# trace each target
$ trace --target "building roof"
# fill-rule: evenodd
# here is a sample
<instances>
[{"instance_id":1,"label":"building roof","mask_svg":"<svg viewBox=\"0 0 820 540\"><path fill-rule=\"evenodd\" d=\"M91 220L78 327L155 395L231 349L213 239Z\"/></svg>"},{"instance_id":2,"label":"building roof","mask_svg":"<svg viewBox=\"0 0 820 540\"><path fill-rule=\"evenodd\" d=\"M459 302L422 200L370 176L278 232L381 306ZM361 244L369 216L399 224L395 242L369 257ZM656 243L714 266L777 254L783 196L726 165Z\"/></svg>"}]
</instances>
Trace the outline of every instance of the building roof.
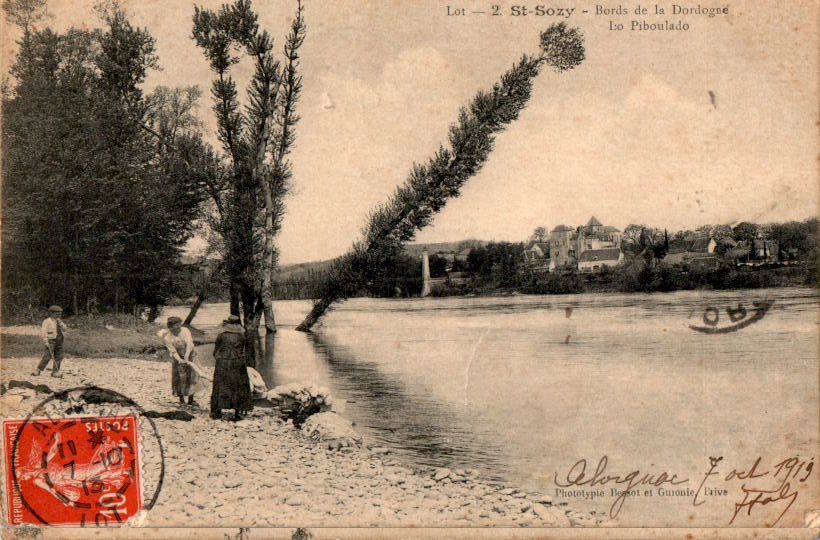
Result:
<instances>
[{"instance_id":1,"label":"building roof","mask_svg":"<svg viewBox=\"0 0 820 540\"><path fill-rule=\"evenodd\" d=\"M685 252L694 253L707 253L709 244L713 239L710 237L697 237L699 238L684 240L672 241L670 247L670 253L681 253Z\"/></svg>"},{"instance_id":2,"label":"building roof","mask_svg":"<svg viewBox=\"0 0 820 540\"><path fill-rule=\"evenodd\" d=\"M712 241L712 237L701 237L696 239L692 242L690 247L688 251L697 252L706 252L708 248L709 243Z\"/></svg>"},{"instance_id":3,"label":"building roof","mask_svg":"<svg viewBox=\"0 0 820 540\"><path fill-rule=\"evenodd\" d=\"M579 262L608 261L615 261L619 260L621 253L620 248L601 248L603 249L586 250L581 253L579 260Z\"/></svg>"},{"instance_id":4,"label":"building roof","mask_svg":"<svg viewBox=\"0 0 820 540\"><path fill-rule=\"evenodd\" d=\"M570 231L574 230L572 228L562 224L561 224L557 226L550 232L561 232Z\"/></svg>"},{"instance_id":5,"label":"building roof","mask_svg":"<svg viewBox=\"0 0 820 540\"><path fill-rule=\"evenodd\" d=\"M543 242L531 241L525 250L531 250L537 247L543 252L545 253L549 252L549 242Z\"/></svg>"},{"instance_id":6,"label":"building roof","mask_svg":"<svg viewBox=\"0 0 820 540\"><path fill-rule=\"evenodd\" d=\"M608 233L617 232L621 232L620 230L613 226L604 226L603 229L603 231Z\"/></svg>"},{"instance_id":7,"label":"building roof","mask_svg":"<svg viewBox=\"0 0 820 540\"><path fill-rule=\"evenodd\" d=\"M594 216L592 216L588 222L586 227L598 226L602 226L602 223Z\"/></svg>"}]
</instances>

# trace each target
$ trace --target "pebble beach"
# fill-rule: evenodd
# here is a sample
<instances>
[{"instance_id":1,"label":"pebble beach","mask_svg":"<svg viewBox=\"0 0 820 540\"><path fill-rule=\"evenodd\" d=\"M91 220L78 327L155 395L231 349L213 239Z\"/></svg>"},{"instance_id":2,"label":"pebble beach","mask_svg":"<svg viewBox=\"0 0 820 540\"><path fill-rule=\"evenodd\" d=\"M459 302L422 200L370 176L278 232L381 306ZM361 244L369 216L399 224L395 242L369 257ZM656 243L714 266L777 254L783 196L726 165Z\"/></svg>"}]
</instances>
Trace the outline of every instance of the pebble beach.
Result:
<instances>
[{"instance_id":1,"label":"pebble beach","mask_svg":"<svg viewBox=\"0 0 820 540\"><path fill-rule=\"evenodd\" d=\"M209 383L201 380L196 397L199 407L180 407L171 394L169 364L150 360L65 358L62 379L50 377L47 371L38 377L31 376L37 357L4 360L1 373L5 385L14 380L46 385L53 391L88 385L110 389L130 397L144 409L162 412L184 410L194 417L189 421L158 418L153 420L164 451L164 478L154 507L143 515L141 526L254 527L279 526L341 527L356 526L473 526L558 527L606 525L604 516L579 512L556 504L547 496L485 481L472 470L411 468L393 458L389 448L371 447L366 439L361 445L340 448L316 441L269 408L258 407L242 422L216 421L208 418ZM17 389L0 397L6 418L23 418L39 403L49 397L46 393ZM144 478L157 477L148 469L141 471ZM145 440L147 425L143 421L140 430ZM142 468L156 467L156 460Z\"/></svg>"}]
</instances>

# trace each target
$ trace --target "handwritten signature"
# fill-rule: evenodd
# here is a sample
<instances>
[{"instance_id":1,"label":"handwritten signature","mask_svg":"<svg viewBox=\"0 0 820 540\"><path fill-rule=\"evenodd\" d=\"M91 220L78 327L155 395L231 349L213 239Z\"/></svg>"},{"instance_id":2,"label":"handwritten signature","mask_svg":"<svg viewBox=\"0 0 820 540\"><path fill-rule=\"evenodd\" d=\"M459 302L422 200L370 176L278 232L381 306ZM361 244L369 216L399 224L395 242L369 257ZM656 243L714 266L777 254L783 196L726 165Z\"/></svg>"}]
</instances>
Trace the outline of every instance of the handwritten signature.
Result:
<instances>
[{"instance_id":1,"label":"handwritten signature","mask_svg":"<svg viewBox=\"0 0 820 540\"><path fill-rule=\"evenodd\" d=\"M734 503L734 510L729 525L733 524L735 520L745 509L746 516L751 516L752 510L757 506L764 506L776 503L781 503L785 506L775 520L766 526L775 526L791 507L799 495L795 487L805 482L812 475L814 462L813 458L808 460L802 459L798 456L793 456L776 463L772 469L760 470L763 457L758 457L749 469L733 469L722 478L726 483L734 480L742 481L740 488L743 498L738 502ZM723 457L710 457L710 469L704 476L693 500L693 506L703 505L703 500L699 498L701 493L710 477L720 475L716 470ZM797 478L802 474L802 478Z\"/></svg>"},{"instance_id":2,"label":"handwritten signature","mask_svg":"<svg viewBox=\"0 0 820 540\"><path fill-rule=\"evenodd\" d=\"M635 470L623 475L604 474L608 463L608 458L605 454L599 461L594 474L590 478L586 474L587 463L585 459L578 460L569 470L564 481L559 481L557 471L555 475L555 484L560 487L581 486L595 487L610 484L621 485L626 484L625 488L614 501L610 509L610 517L615 518L619 514L628 495L634 488L643 485L650 485L654 487L659 487L665 484L676 485L687 483L689 478L679 479L677 475L664 472L655 474L643 473L639 470Z\"/></svg>"},{"instance_id":3,"label":"handwritten signature","mask_svg":"<svg viewBox=\"0 0 820 540\"><path fill-rule=\"evenodd\" d=\"M734 503L733 512L728 524L732 525L743 512L750 517L754 508L781 503L782 509L773 522L765 525L775 526L793 505L798 496L797 487L806 482L813 472L814 458L803 459L798 456L788 457L768 469L762 465L763 457L759 455L749 468L733 468L724 475L718 469L724 457L710 457L710 467L704 474L692 500L692 505L698 507L705 503L704 495L715 492L715 488L708 483L721 480L726 483L740 482L741 499ZM689 482L689 478L683 478L672 472L646 472L636 469L624 474L611 474L606 471L610 459L605 454L599 461L591 476L587 470L587 461L583 458L575 462L563 478L559 478L558 471L554 476L555 485L561 488L574 486L591 488L609 485L623 487L611 505L609 514L613 519L619 515L628 496L639 486L651 486L657 488L665 485L678 486Z\"/></svg>"}]
</instances>

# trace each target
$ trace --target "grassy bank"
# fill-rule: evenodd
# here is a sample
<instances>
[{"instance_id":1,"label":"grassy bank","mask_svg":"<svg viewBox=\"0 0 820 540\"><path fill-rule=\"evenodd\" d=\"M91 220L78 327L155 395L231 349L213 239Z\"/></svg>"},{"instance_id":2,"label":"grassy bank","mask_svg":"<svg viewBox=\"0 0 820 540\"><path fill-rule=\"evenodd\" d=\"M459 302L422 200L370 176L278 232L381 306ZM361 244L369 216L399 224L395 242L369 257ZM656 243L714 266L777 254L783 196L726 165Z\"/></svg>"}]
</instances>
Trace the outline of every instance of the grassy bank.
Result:
<instances>
[{"instance_id":1,"label":"grassy bank","mask_svg":"<svg viewBox=\"0 0 820 540\"><path fill-rule=\"evenodd\" d=\"M475 278L458 287L440 287L432 293L438 296L455 296L464 295L487 296L517 292L528 294L571 294L593 292L667 292L683 290L697 290L753 289L760 288L817 286L817 270L815 266L807 264L784 267L776 266L751 268L723 265L712 269L694 268L678 265L673 266L662 264L650 269L641 264L625 264L614 268L604 267L603 271L592 273L580 273L575 270L558 271L539 275L518 275L504 283L499 280Z\"/></svg>"},{"instance_id":2,"label":"grassy bank","mask_svg":"<svg viewBox=\"0 0 820 540\"><path fill-rule=\"evenodd\" d=\"M160 352L165 350L163 342L156 334L159 329L158 325L127 315L102 315L100 316L79 316L63 319L70 329L66 334L64 347L66 356L88 358L133 358L156 359ZM18 331L5 331L0 334L0 354L5 358L40 356L43 351L43 345L38 326L18 327ZM208 336L194 331L196 344L212 342Z\"/></svg>"}]
</instances>

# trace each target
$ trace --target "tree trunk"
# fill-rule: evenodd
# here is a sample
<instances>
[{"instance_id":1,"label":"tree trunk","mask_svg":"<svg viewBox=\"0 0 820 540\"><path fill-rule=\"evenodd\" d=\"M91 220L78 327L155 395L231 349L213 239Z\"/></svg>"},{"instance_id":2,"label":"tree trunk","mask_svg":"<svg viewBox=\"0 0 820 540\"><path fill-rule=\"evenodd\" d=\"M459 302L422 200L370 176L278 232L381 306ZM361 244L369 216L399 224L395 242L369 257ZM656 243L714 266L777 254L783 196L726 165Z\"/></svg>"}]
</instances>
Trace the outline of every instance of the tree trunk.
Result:
<instances>
[{"instance_id":1,"label":"tree trunk","mask_svg":"<svg viewBox=\"0 0 820 540\"><path fill-rule=\"evenodd\" d=\"M265 319L265 325L267 333L272 334L276 332L272 290L270 283L271 279L269 277L263 285L261 293L261 298L263 306L263 311Z\"/></svg>"},{"instance_id":2,"label":"tree trunk","mask_svg":"<svg viewBox=\"0 0 820 540\"><path fill-rule=\"evenodd\" d=\"M314 305L311 311L296 329L298 331L309 332L313 326L325 313L332 303L333 303L339 298L335 297L325 296L317 301Z\"/></svg>"},{"instance_id":3,"label":"tree trunk","mask_svg":"<svg viewBox=\"0 0 820 540\"><path fill-rule=\"evenodd\" d=\"M218 270L211 272L209 270L207 259L204 259L204 274L202 278L202 282L197 295L197 299L188 314L183 323L183 326L187 326L191 324L202 304L207 298L210 288L211 281L214 275Z\"/></svg>"},{"instance_id":4,"label":"tree trunk","mask_svg":"<svg viewBox=\"0 0 820 540\"><path fill-rule=\"evenodd\" d=\"M265 217L263 254L262 261L262 283L261 298L264 308L266 331L272 333L276 332L273 314L272 282L275 260L275 248L274 244L276 216L276 208L272 191L273 187L268 180L265 173L265 157L269 149L275 104L275 100L279 90L280 80L266 81L267 85L262 92L264 99L261 110L261 121L255 147L254 165L252 175L263 197ZM264 72L265 58L257 57L257 76L261 76ZM272 169L276 171L276 165Z\"/></svg>"},{"instance_id":5,"label":"tree trunk","mask_svg":"<svg viewBox=\"0 0 820 540\"><path fill-rule=\"evenodd\" d=\"M265 235L262 273L261 300L265 317L265 325L268 333L276 333L273 306L272 279L275 267L275 253L274 238L276 233L275 226L275 216L276 212L270 187L264 177L259 170L257 177L260 189L263 193L265 208Z\"/></svg>"},{"instance_id":6,"label":"tree trunk","mask_svg":"<svg viewBox=\"0 0 820 540\"><path fill-rule=\"evenodd\" d=\"M255 348L254 367L261 365L265 360L264 353L265 355L265 350L263 341L258 331L263 315L265 312L265 306L261 295L258 295L255 311L255 318L257 322L257 330ZM275 331L273 332L266 328L266 336L272 336ZM266 327L267 325L267 318L266 320Z\"/></svg>"},{"instance_id":7,"label":"tree trunk","mask_svg":"<svg viewBox=\"0 0 820 540\"><path fill-rule=\"evenodd\" d=\"M246 355L249 366L256 366L256 355L259 333L259 322L260 318L257 314L256 302L257 298L256 292L252 286L244 284L241 287L242 309L244 317L244 321L246 348Z\"/></svg>"},{"instance_id":8,"label":"tree trunk","mask_svg":"<svg viewBox=\"0 0 820 540\"><path fill-rule=\"evenodd\" d=\"M194 304L191 308L183 323L183 326L189 326L192 322L196 315L201 305L206 298L206 293L203 291L198 294L196 300Z\"/></svg>"},{"instance_id":9,"label":"tree trunk","mask_svg":"<svg viewBox=\"0 0 820 540\"><path fill-rule=\"evenodd\" d=\"M235 316L240 317L242 314L240 310L240 305L241 289L240 285L237 280L232 279L230 285L230 314Z\"/></svg>"},{"instance_id":10,"label":"tree trunk","mask_svg":"<svg viewBox=\"0 0 820 540\"><path fill-rule=\"evenodd\" d=\"M259 319L252 314L249 318L246 314L245 323L246 355L249 366L254 367L256 366L256 356L259 338Z\"/></svg>"}]
</instances>

